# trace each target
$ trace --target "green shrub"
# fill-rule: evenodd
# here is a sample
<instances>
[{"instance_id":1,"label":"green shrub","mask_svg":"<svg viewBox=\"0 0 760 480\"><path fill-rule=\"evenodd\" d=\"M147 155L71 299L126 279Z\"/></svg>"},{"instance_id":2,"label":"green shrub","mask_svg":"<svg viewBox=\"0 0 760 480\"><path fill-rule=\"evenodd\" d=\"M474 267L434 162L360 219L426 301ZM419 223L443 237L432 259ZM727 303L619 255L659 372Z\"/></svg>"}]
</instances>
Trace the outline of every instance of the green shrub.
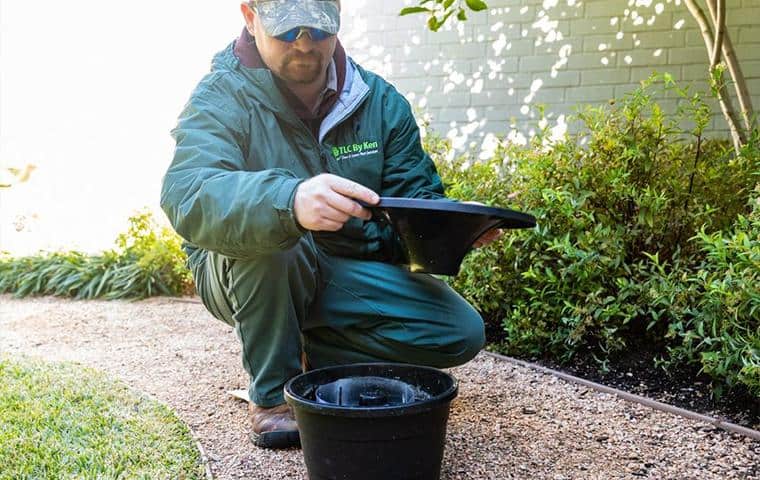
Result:
<instances>
[{"instance_id":1,"label":"green shrub","mask_svg":"<svg viewBox=\"0 0 760 480\"><path fill-rule=\"evenodd\" d=\"M672 274L684 270L676 267L667 270L660 265L662 282L650 285L651 300L667 306L670 321L666 337L671 341L667 356L659 361L665 368L681 364L697 365L715 380L716 393L720 393L724 386L731 388L741 383L754 395L760 397L760 189L757 198L752 201L753 209L747 216L739 215L732 229L710 233L701 230L694 238L694 243L700 246L703 256L700 265L688 273Z\"/></svg>"},{"instance_id":2,"label":"green shrub","mask_svg":"<svg viewBox=\"0 0 760 480\"><path fill-rule=\"evenodd\" d=\"M187 258L181 247L182 239L169 227L165 226L158 228L149 212L143 212L129 218L130 225L127 232L119 235L116 242L118 251L125 265L132 265L130 275L125 275L121 282L114 282L114 287L127 292L130 281L134 281L136 285L142 285L143 296L150 296L157 292L169 295L175 295L192 293L193 289L192 275L185 265Z\"/></svg>"},{"instance_id":3,"label":"green shrub","mask_svg":"<svg viewBox=\"0 0 760 480\"><path fill-rule=\"evenodd\" d=\"M749 148L737 156L726 142L705 140L704 131L709 119L709 110L700 97L680 89L668 77L663 84L651 80L616 103L582 110L575 121L576 132L552 144L543 131L525 147L503 142L492 159L469 166L466 158L448 161L445 142L429 140L450 197L525 210L535 215L539 224L535 229L509 232L491 247L470 252L452 285L477 307L491 327L501 326L506 334L495 347L509 354L569 359L580 350L589 351L601 361L630 345L633 339L665 344L665 335L671 332L670 304L684 306L694 300L685 289L671 289L667 296L658 294L657 284L677 284L699 266L706 253L700 244L691 239L701 232L706 238L730 227L738 214L746 212L747 201L756 180L751 174L759 164L757 149ZM663 92L682 98L682 106L675 115L666 116L654 98Z\"/></svg>"},{"instance_id":4,"label":"green shrub","mask_svg":"<svg viewBox=\"0 0 760 480\"><path fill-rule=\"evenodd\" d=\"M130 217L128 231L118 236L115 249L106 251L100 255L87 255L77 251L67 252L41 253L37 255L19 258L7 256L0 257L0 293L12 293L18 297L33 295L49 295L73 297L79 299L105 298L109 299L132 298L143 298L155 295L180 295L192 292L192 276L184 265L186 257L181 248L181 239L168 227L159 228L147 211Z\"/></svg>"}]
</instances>

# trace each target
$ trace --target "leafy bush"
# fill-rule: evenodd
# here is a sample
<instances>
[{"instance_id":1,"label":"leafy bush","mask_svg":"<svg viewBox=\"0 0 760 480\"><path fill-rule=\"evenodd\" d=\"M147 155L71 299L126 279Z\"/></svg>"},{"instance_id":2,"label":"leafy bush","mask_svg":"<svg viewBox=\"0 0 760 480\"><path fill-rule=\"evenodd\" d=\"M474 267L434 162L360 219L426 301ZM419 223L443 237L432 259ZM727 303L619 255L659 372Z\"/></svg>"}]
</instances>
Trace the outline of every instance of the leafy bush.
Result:
<instances>
[{"instance_id":1,"label":"leafy bush","mask_svg":"<svg viewBox=\"0 0 760 480\"><path fill-rule=\"evenodd\" d=\"M712 263L720 254L716 247L712 257L695 238L716 239L744 212L756 179L752 175L760 163L755 143L738 156L723 142L706 140L703 133L709 119L709 110L700 97L678 87L666 76L664 83L650 80L618 102L581 111L576 118L577 132L552 143L543 131L525 147L503 142L492 159L470 165L466 157L448 162L445 141L428 140L450 197L501 206L508 206L535 214L539 225L533 230L509 232L493 246L469 254L458 277L451 280L453 286L477 307L491 327L501 326L505 333L496 347L506 353L568 360L579 351L589 351L602 361L631 344L633 339L651 341L663 346L667 333L677 346L681 336L671 326L672 310L682 311L696 299L687 288L662 288L680 284L693 276L703 261L710 263L716 279L724 267ZM676 114L667 117L654 99L662 92L682 98L682 106ZM749 322L756 311L737 312L737 323L752 328ZM704 305L725 305L719 289ZM738 331L722 332L737 340ZM754 284L747 283L748 295Z\"/></svg>"},{"instance_id":2,"label":"leafy bush","mask_svg":"<svg viewBox=\"0 0 760 480\"><path fill-rule=\"evenodd\" d=\"M12 293L18 297L33 295L52 295L73 297L79 299L104 298L109 299L132 298L143 298L154 295L180 295L192 292L192 280L190 272L184 267L185 255L181 248L181 239L168 227L158 228L149 212L143 212L129 218L129 231L118 236L115 249L93 256L74 251L68 252L41 253L33 256L18 258L8 256L0 257L0 293Z\"/></svg>"},{"instance_id":3,"label":"leafy bush","mask_svg":"<svg viewBox=\"0 0 760 480\"><path fill-rule=\"evenodd\" d=\"M730 387L741 383L754 395L760 397L760 190L757 196L751 203L754 209L746 216L740 215L732 229L710 233L701 230L694 239L704 254L700 265L687 274L672 275L676 267L667 272L660 265L663 281L651 286L652 301L669 306L670 321L666 337L672 341L667 356L659 361L666 367L684 363L699 365L703 371L715 379L718 394L724 385Z\"/></svg>"}]
</instances>

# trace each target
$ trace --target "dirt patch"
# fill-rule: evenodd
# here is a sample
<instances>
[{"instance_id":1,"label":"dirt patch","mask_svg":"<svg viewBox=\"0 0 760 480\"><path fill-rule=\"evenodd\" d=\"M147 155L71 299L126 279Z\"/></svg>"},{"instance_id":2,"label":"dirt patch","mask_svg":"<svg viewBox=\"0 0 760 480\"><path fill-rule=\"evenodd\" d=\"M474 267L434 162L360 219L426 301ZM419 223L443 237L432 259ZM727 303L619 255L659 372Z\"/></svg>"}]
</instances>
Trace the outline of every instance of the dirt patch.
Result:
<instances>
[{"instance_id":1,"label":"dirt patch","mask_svg":"<svg viewBox=\"0 0 760 480\"><path fill-rule=\"evenodd\" d=\"M745 478L760 479L760 442L717 430L713 426L666 414L483 355L466 365L450 370L460 381L460 395L452 404L443 465L442 479L526 479L693 478L708 479ZM256 449L248 442L245 405L228 397L226 390L246 387L247 379L239 360L239 344L231 328L211 317L201 305L162 298L136 302L73 301L48 298L17 300L0 295L0 352L79 362L105 371L170 405L197 435L210 460L211 469L217 478L299 479L306 477L301 450L269 451Z\"/></svg>"}]
</instances>

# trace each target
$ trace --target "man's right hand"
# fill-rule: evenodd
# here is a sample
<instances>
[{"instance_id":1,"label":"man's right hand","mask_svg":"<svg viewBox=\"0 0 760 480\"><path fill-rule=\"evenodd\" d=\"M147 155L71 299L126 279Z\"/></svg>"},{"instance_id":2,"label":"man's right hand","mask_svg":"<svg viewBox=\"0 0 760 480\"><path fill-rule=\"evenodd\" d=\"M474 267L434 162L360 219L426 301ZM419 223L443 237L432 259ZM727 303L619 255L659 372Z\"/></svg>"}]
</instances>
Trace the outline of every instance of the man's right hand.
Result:
<instances>
[{"instance_id":1,"label":"man's right hand","mask_svg":"<svg viewBox=\"0 0 760 480\"><path fill-rule=\"evenodd\" d=\"M296 190L294 205L295 218L304 229L316 231L339 231L350 217L355 217L367 220L371 219L371 212L353 200L360 200L370 205L378 204L379 197L375 192L353 181L331 174L321 174L301 183Z\"/></svg>"}]
</instances>

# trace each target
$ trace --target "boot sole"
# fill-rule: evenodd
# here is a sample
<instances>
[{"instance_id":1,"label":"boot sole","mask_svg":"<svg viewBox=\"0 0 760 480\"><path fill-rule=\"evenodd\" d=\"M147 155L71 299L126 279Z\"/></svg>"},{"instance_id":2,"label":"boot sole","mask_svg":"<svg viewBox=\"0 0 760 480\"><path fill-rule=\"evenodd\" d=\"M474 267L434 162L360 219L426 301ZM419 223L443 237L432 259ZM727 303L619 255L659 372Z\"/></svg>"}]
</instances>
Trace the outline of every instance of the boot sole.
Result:
<instances>
[{"instance_id":1,"label":"boot sole","mask_svg":"<svg viewBox=\"0 0 760 480\"><path fill-rule=\"evenodd\" d=\"M299 430L283 430L281 431L276 431L259 433L251 432L250 437L251 442L256 446L260 448L271 449L281 449L297 447L301 447Z\"/></svg>"}]
</instances>

